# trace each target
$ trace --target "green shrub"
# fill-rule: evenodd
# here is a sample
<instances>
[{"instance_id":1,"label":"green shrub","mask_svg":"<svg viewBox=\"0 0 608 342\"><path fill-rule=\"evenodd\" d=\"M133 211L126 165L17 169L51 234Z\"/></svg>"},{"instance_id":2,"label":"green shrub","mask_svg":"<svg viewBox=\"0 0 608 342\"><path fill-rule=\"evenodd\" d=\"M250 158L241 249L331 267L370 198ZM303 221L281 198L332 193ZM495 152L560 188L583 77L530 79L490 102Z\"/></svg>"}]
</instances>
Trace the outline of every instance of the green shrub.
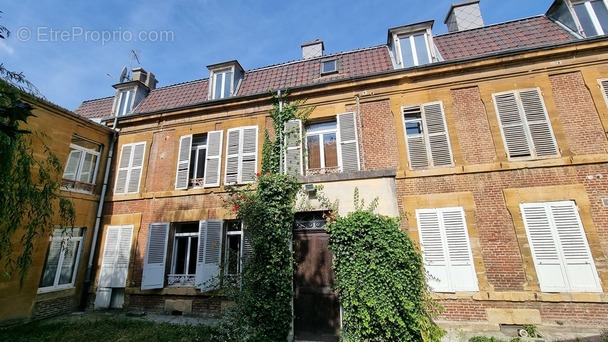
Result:
<instances>
[{"instance_id":1,"label":"green shrub","mask_svg":"<svg viewBox=\"0 0 608 342\"><path fill-rule=\"evenodd\" d=\"M357 210L328 224L327 230L330 234L330 248L334 255L335 287L344 310L342 340L348 341L440 341L444 332L432 322L426 301L428 296L421 258L407 234L399 229L397 220L373 212L374 203L369 209L364 209L356 202ZM354 200L358 203L358 191Z\"/></svg>"}]
</instances>

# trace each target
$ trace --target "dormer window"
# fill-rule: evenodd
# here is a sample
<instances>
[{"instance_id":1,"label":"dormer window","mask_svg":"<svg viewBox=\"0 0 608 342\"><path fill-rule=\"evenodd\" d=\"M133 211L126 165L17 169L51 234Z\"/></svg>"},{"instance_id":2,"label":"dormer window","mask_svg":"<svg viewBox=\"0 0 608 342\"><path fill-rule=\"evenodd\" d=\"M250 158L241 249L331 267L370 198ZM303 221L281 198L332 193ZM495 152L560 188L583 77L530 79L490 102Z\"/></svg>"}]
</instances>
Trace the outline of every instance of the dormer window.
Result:
<instances>
[{"instance_id":1,"label":"dormer window","mask_svg":"<svg viewBox=\"0 0 608 342\"><path fill-rule=\"evenodd\" d=\"M427 64L430 62L431 58L427 37L425 32L415 34L399 36L399 47L402 67L409 67Z\"/></svg>"},{"instance_id":2,"label":"dormer window","mask_svg":"<svg viewBox=\"0 0 608 342\"><path fill-rule=\"evenodd\" d=\"M432 40L432 30L433 21L430 21L421 23L389 29L389 45L393 54L394 61L396 68L406 68L423 65L431 63L437 59Z\"/></svg>"},{"instance_id":3,"label":"dormer window","mask_svg":"<svg viewBox=\"0 0 608 342\"><path fill-rule=\"evenodd\" d=\"M577 17L586 37L608 34L608 6L605 0L592 0L590 1L573 1L573 7Z\"/></svg>"},{"instance_id":4,"label":"dormer window","mask_svg":"<svg viewBox=\"0 0 608 342\"><path fill-rule=\"evenodd\" d=\"M116 115L118 116L122 116L130 113L131 111L131 105L133 101L134 90L130 89L132 90L124 90L119 93L119 98L118 105L116 109Z\"/></svg>"},{"instance_id":5,"label":"dormer window","mask_svg":"<svg viewBox=\"0 0 608 342\"><path fill-rule=\"evenodd\" d=\"M233 91L232 89L233 79L233 74L232 69L227 69L223 70L220 70L213 73L213 90L212 99L219 99L231 96Z\"/></svg>"},{"instance_id":6,"label":"dormer window","mask_svg":"<svg viewBox=\"0 0 608 342\"><path fill-rule=\"evenodd\" d=\"M331 60L322 61L321 64L321 75L326 75L331 74L339 72L338 71L337 59L333 59Z\"/></svg>"},{"instance_id":7,"label":"dormer window","mask_svg":"<svg viewBox=\"0 0 608 342\"><path fill-rule=\"evenodd\" d=\"M209 66L207 67L210 71L209 86L209 98L213 100L228 98L235 95L242 79L243 79L244 73L243 69L237 61L228 62Z\"/></svg>"}]
</instances>

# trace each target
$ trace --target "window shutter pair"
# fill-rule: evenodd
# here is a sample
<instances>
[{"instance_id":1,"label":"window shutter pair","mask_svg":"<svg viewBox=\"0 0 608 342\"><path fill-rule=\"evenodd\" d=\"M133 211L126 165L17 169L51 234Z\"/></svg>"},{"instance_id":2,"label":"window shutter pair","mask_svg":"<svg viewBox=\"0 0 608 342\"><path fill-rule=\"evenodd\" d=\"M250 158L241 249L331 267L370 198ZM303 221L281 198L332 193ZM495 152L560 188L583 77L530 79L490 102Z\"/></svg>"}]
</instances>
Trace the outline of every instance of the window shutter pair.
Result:
<instances>
[{"instance_id":1,"label":"window shutter pair","mask_svg":"<svg viewBox=\"0 0 608 342\"><path fill-rule=\"evenodd\" d=\"M218 284L214 281L219 278L222 244L222 220L207 220L205 221L200 221L195 283L202 291L212 289ZM149 230L148 239L141 286L142 290L149 289L158 289L164 287L165 273L167 258L167 249L170 223L151 223Z\"/></svg>"},{"instance_id":2,"label":"window shutter pair","mask_svg":"<svg viewBox=\"0 0 608 342\"><path fill-rule=\"evenodd\" d=\"M359 171L360 167L359 154L355 113L347 113L338 115L337 114L338 138L340 146L341 165L341 171L345 172L350 171ZM302 137L302 123L300 119L288 121L285 126L286 137L285 138L285 150L284 162L286 173L289 174L299 175L303 174Z\"/></svg>"},{"instance_id":3,"label":"window shutter pair","mask_svg":"<svg viewBox=\"0 0 608 342\"><path fill-rule=\"evenodd\" d=\"M226 163L225 176L225 185L253 182L257 171L257 164L258 126L248 126L239 128L229 129L227 133Z\"/></svg>"},{"instance_id":4,"label":"window shutter pair","mask_svg":"<svg viewBox=\"0 0 608 342\"><path fill-rule=\"evenodd\" d=\"M407 127L405 130L409 162L412 169L436 166L448 166L453 165L452 155L442 102L433 102L414 107L402 108L402 114L404 118L404 124L406 124L405 115L420 115L421 134L407 134Z\"/></svg>"},{"instance_id":5,"label":"window shutter pair","mask_svg":"<svg viewBox=\"0 0 608 342\"><path fill-rule=\"evenodd\" d=\"M541 290L545 292L601 292L602 290L594 263L579 215L577 205L572 201L562 201L558 202L532 203L521 203L520 207Z\"/></svg>"},{"instance_id":6,"label":"window shutter pair","mask_svg":"<svg viewBox=\"0 0 608 342\"><path fill-rule=\"evenodd\" d=\"M100 273L99 287L114 287L122 288L126 287L126 282L131 251L131 246L133 234L133 226L109 226L107 229L103 255L102 260L102 265Z\"/></svg>"},{"instance_id":7,"label":"window shutter pair","mask_svg":"<svg viewBox=\"0 0 608 342\"><path fill-rule=\"evenodd\" d=\"M144 142L139 143L124 145L122 147L115 188L115 194L138 193L141 179L146 143Z\"/></svg>"},{"instance_id":8,"label":"window shutter pair","mask_svg":"<svg viewBox=\"0 0 608 342\"><path fill-rule=\"evenodd\" d=\"M428 280L429 286L436 292L478 291L478 283L470 246L464 211L460 206L455 208L427 209L417 209L416 214L425 267L430 276Z\"/></svg>"},{"instance_id":9,"label":"window shutter pair","mask_svg":"<svg viewBox=\"0 0 608 342\"><path fill-rule=\"evenodd\" d=\"M558 154L557 146L545 106L539 89L534 89L514 91L504 93L494 94L493 96L501 127L504 141L509 158L526 157L539 157L554 156Z\"/></svg>"},{"instance_id":10,"label":"window shutter pair","mask_svg":"<svg viewBox=\"0 0 608 342\"><path fill-rule=\"evenodd\" d=\"M204 175L204 183L203 187L214 187L219 186L219 179L221 160L221 155L223 135L223 131L212 131L207 134L207 151ZM187 189L188 187L191 154L193 135L186 135L181 137L179 146L175 185L175 190Z\"/></svg>"}]
</instances>

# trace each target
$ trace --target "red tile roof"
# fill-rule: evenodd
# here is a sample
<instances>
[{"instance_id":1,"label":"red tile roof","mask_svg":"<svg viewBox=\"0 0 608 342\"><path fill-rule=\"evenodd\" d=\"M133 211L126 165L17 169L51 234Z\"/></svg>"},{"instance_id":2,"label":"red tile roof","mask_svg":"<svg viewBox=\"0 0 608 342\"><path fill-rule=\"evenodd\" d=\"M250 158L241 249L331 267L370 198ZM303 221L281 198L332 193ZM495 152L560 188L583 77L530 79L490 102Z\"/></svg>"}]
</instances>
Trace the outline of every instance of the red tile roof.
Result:
<instances>
[{"instance_id":1,"label":"red tile roof","mask_svg":"<svg viewBox=\"0 0 608 342\"><path fill-rule=\"evenodd\" d=\"M334 54L311 59L295 61L252 70L246 72L237 95L242 96L264 93L271 89L299 87L393 70L393 66L387 45ZM446 61L489 54L497 52L524 48L537 47L576 40L574 36L545 16L538 16L465 31L435 36L434 41L442 57ZM155 89L141 102L133 113L140 114L173 109L197 104L207 101L209 79L202 79L189 82L172 85ZM111 116L113 97L86 101L74 112L89 118L105 118ZM337 59L339 73L321 76L321 61Z\"/></svg>"},{"instance_id":2,"label":"red tile roof","mask_svg":"<svg viewBox=\"0 0 608 342\"><path fill-rule=\"evenodd\" d=\"M444 60L448 60L471 57L515 49L537 47L576 40L574 36L560 26L544 16L538 16L529 18L453 33L435 36L434 42Z\"/></svg>"},{"instance_id":3,"label":"red tile roof","mask_svg":"<svg viewBox=\"0 0 608 342\"><path fill-rule=\"evenodd\" d=\"M101 118L110 117L112 113L112 108L114 100L113 96L109 97L92 100L84 101L74 112L80 116L92 119L95 118Z\"/></svg>"}]
</instances>

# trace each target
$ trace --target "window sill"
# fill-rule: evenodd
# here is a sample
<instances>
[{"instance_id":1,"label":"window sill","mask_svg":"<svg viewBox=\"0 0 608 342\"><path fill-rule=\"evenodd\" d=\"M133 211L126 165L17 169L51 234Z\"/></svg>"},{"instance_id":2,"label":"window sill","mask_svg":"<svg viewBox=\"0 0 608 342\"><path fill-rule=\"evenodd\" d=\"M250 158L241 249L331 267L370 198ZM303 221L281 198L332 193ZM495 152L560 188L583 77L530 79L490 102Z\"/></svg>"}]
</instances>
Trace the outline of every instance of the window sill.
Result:
<instances>
[{"instance_id":1,"label":"window sill","mask_svg":"<svg viewBox=\"0 0 608 342\"><path fill-rule=\"evenodd\" d=\"M376 170L355 171L323 174L300 176L299 175L298 180L303 183L314 183L323 182L340 181L349 180L364 179L377 178L396 177L396 170L391 168L392 169Z\"/></svg>"},{"instance_id":2,"label":"window sill","mask_svg":"<svg viewBox=\"0 0 608 342\"><path fill-rule=\"evenodd\" d=\"M95 184L80 182L72 180L66 179L62 179L61 184L61 190L80 193L89 194L94 194L95 188Z\"/></svg>"},{"instance_id":3,"label":"window sill","mask_svg":"<svg viewBox=\"0 0 608 342\"><path fill-rule=\"evenodd\" d=\"M37 293L37 294L42 295L40 294L52 293L61 292L59 291L73 290L75 285L71 284L66 284L68 285L51 286L42 288L38 288Z\"/></svg>"}]
</instances>

